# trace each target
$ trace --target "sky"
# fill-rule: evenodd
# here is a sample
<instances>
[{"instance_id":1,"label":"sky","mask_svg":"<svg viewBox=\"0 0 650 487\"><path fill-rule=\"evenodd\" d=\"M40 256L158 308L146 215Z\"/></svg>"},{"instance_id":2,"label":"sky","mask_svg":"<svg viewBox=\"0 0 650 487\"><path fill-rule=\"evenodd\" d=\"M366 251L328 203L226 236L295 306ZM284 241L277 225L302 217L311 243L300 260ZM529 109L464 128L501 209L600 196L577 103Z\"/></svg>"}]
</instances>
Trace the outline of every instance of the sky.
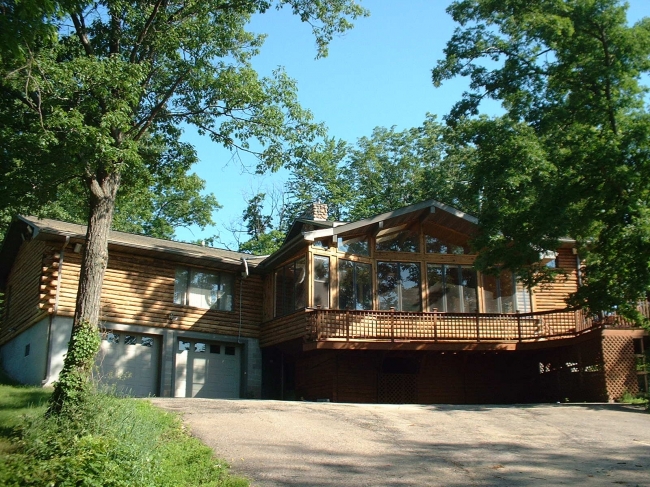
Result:
<instances>
[{"instance_id":1,"label":"sky","mask_svg":"<svg viewBox=\"0 0 650 487\"><path fill-rule=\"evenodd\" d=\"M323 122L328 128L328 136L354 144L360 137L370 136L375 127L395 127L400 130L418 126L424 121L427 113L436 114L440 120L461 96L467 85L462 79L448 81L439 88L434 87L431 80L431 70L444 55L443 50L456 25L445 11L451 0L361 0L360 4L370 10L370 16L356 20L354 28L331 42L327 59L316 59L316 45L309 26L302 23L286 9L278 12L273 10L253 18L248 30L269 35L253 63L260 76L268 75L280 65L297 83L299 100L302 106L312 111L315 121ZM254 174L255 161L252 157L233 158L233 154L188 128L183 139L195 145L200 162L192 169L206 181L206 192L214 193L222 207L212 215L216 225L202 230L197 227L177 229L177 240L194 241L218 235L221 243L216 245L237 250L236 241L228 229L240 220L248 199L258 192L270 192L273 187L281 188L288 177L287 171L263 175ZM628 18L631 23L650 14L650 0L629 0ZM498 105L484 107L488 113L498 110Z\"/></svg>"}]
</instances>

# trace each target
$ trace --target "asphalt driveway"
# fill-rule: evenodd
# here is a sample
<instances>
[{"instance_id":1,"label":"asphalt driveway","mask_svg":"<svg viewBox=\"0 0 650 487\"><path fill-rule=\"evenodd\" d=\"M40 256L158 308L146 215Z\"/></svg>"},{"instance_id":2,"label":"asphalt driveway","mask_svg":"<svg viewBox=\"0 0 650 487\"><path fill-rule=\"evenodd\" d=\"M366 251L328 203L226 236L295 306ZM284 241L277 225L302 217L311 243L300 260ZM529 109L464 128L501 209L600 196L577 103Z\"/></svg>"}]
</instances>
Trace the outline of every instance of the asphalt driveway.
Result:
<instances>
[{"instance_id":1,"label":"asphalt driveway","mask_svg":"<svg viewBox=\"0 0 650 487\"><path fill-rule=\"evenodd\" d=\"M230 463L234 472L247 476L255 486L469 486L587 485L592 486L650 486L650 415L635 408L617 405L433 406L405 405L367 405L269 401L155 398L151 402L165 409L181 413L192 432Z\"/></svg>"}]
</instances>

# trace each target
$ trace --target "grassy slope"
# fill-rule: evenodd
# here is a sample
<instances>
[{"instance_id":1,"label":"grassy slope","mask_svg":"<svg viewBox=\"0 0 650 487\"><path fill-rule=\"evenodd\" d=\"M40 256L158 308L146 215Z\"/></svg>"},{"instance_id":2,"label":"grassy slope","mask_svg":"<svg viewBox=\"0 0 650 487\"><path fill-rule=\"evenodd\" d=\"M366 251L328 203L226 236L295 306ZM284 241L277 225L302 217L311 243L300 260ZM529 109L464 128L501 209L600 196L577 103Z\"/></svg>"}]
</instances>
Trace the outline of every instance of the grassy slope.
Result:
<instances>
[{"instance_id":1,"label":"grassy slope","mask_svg":"<svg viewBox=\"0 0 650 487\"><path fill-rule=\"evenodd\" d=\"M43 418L50 391L39 388L1 384L0 389L0 456L4 457L0 465L0 485L14 486L45 485L112 486L196 486L243 487L249 485L246 480L228 475L226 462L214 459L212 451L196 439L188 435L179 419L154 407L146 401L120 398L101 394L91 397L87 406L68 420L60 421ZM7 383L7 378L0 376L0 381Z\"/></svg>"}]
</instances>

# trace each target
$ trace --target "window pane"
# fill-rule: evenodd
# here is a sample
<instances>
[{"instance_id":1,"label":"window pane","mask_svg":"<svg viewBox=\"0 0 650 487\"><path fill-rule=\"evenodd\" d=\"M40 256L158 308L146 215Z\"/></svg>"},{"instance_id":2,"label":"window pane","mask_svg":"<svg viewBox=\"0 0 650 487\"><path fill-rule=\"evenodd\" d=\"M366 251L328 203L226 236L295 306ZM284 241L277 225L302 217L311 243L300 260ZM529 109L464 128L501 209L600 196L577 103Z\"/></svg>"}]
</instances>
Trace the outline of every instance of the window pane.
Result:
<instances>
[{"instance_id":1,"label":"window pane","mask_svg":"<svg viewBox=\"0 0 650 487\"><path fill-rule=\"evenodd\" d=\"M435 265L427 264L427 280L429 304L429 311L433 311L436 309L441 312L446 311L445 300L445 292L443 266L439 265Z\"/></svg>"},{"instance_id":2,"label":"window pane","mask_svg":"<svg viewBox=\"0 0 650 487\"><path fill-rule=\"evenodd\" d=\"M125 345L136 345L137 340L136 336L126 335L124 341Z\"/></svg>"},{"instance_id":3,"label":"window pane","mask_svg":"<svg viewBox=\"0 0 650 487\"><path fill-rule=\"evenodd\" d=\"M329 266L330 264L329 257L319 256L314 256L314 295L313 304L315 307L320 306L323 308L329 308Z\"/></svg>"},{"instance_id":4,"label":"window pane","mask_svg":"<svg viewBox=\"0 0 650 487\"><path fill-rule=\"evenodd\" d=\"M195 344L195 353L205 353L206 351L206 345L205 343L197 342Z\"/></svg>"},{"instance_id":5,"label":"window pane","mask_svg":"<svg viewBox=\"0 0 650 487\"><path fill-rule=\"evenodd\" d=\"M356 277L355 281L356 297L356 309L361 310L368 310L372 309L372 268L370 264L359 263L355 263L355 273Z\"/></svg>"},{"instance_id":6,"label":"window pane","mask_svg":"<svg viewBox=\"0 0 650 487\"><path fill-rule=\"evenodd\" d=\"M447 312L463 312L462 299L462 284L461 276L459 276L459 270L458 266L444 266L444 273L445 283Z\"/></svg>"},{"instance_id":7,"label":"window pane","mask_svg":"<svg viewBox=\"0 0 650 487\"><path fill-rule=\"evenodd\" d=\"M337 246L339 251L356 255L365 256L369 256L369 245L368 241L367 236L363 236L359 237L346 239L339 237Z\"/></svg>"},{"instance_id":8,"label":"window pane","mask_svg":"<svg viewBox=\"0 0 650 487\"><path fill-rule=\"evenodd\" d=\"M339 309L356 309L355 303L354 282L354 265L352 261L339 259L339 269L338 273L339 287Z\"/></svg>"},{"instance_id":9,"label":"window pane","mask_svg":"<svg viewBox=\"0 0 650 487\"><path fill-rule=\"evenodd\" d=\"M188 290L188 305L205 309L209 309L216 304L222 293L220 290L219 276L214 274L197 271L190 272L190 280Z\"/></svg>"},{"instance_id":10,"label":"window pane","mask_svg":"<svg viewBox=\"0 0 650 487\"><path fill-rule=\"evenodd\" d=\"M465 243L460 242L456 243L449 242L448 239L426 235L425 238L426 253L453 254L469 254L470 252L469 246Z\"/></svg>"},{"instance_id":11,"label":"window pane","mask_svg":"<svg viewBox=\"0 0 650 487\"><path fill-rule=\"evenodd\" d=\"M372 309L372 283L371 264L358 263L342 259L339 259L339 309L350 309L363 310Z\"/></svg>"},{"instance_id":12,"label":"window pane","mask_svg":"<svg viewBox=\"0 0 650 487\"><path fill-rule=\"evenodd\" d=\"M186 342L182 340L179 340L178 343L178 350L179 352L188 351L190 350L190 342Z\"/></svg>"},{"instance_id":13,"label":"window pane","mask_svg":"<svg viewBox=\"0 0 650 487\"><path fill-rule=\"evenodd\" d=\"M102 339L107 341L109 343L116 343L116 344L120 342L120 335L111 331L107 331L104 333L102 333Z\"/></svg>"},{"instance_id":14,"label":"window pane","mask_svg":"<svg viewBox=\"0 0 650 487\"><path fill-rule=\"evenodd\" d=\"M419 233L411 231L402 231L393 233L376 238L376 250L381 251L410 252L419 252Z\"/></svg>"},{"instance_id":15,"label":"window pane","mask_svg":"<svg viewBox=\"0 0 650 487\"><path fill-rule=\"evenodd\" d=\"M500 282L501 310L504 313L515 313L515 288L512 273L508 271L501 272L499 283Z\"/></svg>"},{"instance_id":16,"label":"window pane","mask_svg":"<svg viewBox=\"0 0 650 487\"><path fill-rule=\"evenodd\" d=\"M285 291L284 280L285 282L284 275L285 268L283 267L276 271L275 276L275 316L282 316L284 313L284 293Z\"/></svg>"},{"instance_id":17,"label":"window pane","mask_svg":"<svg viewBox=\"0 0 650 487\"><path fill-rule=\"evenodd\" d=\"M378 262L377 269L377 278L379 305L379 310L387 310L391 308L399 309L398 296L398 284L400 277L398 271L398 264L394 263Z\"/></svg>"},{"instance_id":18,"label":"window pane","mask_svg":"<svg viewBox=\"0 0 650 487\"><path fill-rule=\"evenodd\" d=\"M294 285L294 301L292 311L294 310L301 309L306 307L306 258L301 258L295 262Z\"/></svg>"},{"instance_id":19,"label":"window pane","mask_svg":"<svg viewBox=\"0 0 650 487\"><path fill-rule=\"evenodd\" d=\"M477 293L477 273L472 267L462 266L460 270L461 272L461 279L463 299L463 312L477 312L478 308Z\"/></svg>"},{"instance_id":20,"label":"window pane","mask_svg":"<svg viewBox=\"0 0 650 487\"><path fill-rule=\"evenodd\" d=\"M149 348L153 347L153 338L149 337L142 337L141 340L141 345L145 347L149 347Z\"/></svg>"},{"instance_id":21,"label":"window pane","mask_svg":"<svg viewBox=\"0 0 650 487\"><path fill-rule=\"evenodd\" d=\"M516 282L516 297L517 305L516 309L523 313L529 312L533 309L531 309L530 295L527 288L526 289L522 283Z\"/></svg>"},{"instance_id":22,"label":"window pane","mask_svg":"<svg viewBox=\"0 0 650 487\"><path fill-rule=\"evenodd\" d=\"M421 311L420 276L420 266L416 263L399 263L400 279L400 296L401 300L399 309L403 311Z\"/></svg>"},{"instance_id":23,"label":"window pane","mask_svg":"<svg viewBox=\"0 0 650 487\"><path fill-rule=\"evenodd\" d=\"M216 291L216 302L211 307L211 309L215 309L223 311L232 311L233 307L233 298L234 278L233 274L221 273L218 276L219 287Z\"/></svg>"},{"instance_id":24,"label":"window pane","mask_svg":"<svg viewBox=\"0 0 650 487\"><path fill-rule=\"evenodd\" d=\"M174 292L174 303L183 305L187 304L186 301L186 293L188 284L189 274L188 269L176 269L175 277Z\"/></svg>"}]
</instances>

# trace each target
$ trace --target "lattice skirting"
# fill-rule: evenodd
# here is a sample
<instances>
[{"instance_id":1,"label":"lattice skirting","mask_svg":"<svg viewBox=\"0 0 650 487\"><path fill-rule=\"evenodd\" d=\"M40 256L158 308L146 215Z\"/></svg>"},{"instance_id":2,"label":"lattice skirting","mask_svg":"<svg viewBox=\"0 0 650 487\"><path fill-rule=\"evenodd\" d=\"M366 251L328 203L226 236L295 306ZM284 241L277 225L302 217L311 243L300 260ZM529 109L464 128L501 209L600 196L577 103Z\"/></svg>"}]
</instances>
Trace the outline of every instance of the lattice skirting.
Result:
<instances>
[{"instance_id":1,"label":"lattice skirting","mask_svg":"<svg viewBox=\"0 0 650 487\"><path fill-rule=\"evenodd\" d=\"M638 381L636 376L636 372L633 337L629 336L616 336L604 335L602 338L602 349L607 392L609 400L619 400L626 392L634 395L638 392Z\"/></svg>"},{"instance_id":2,"label":"lattice skirting","mask_svg":"<svg viewBox=\"0 0 650 487\"><path fill-rule=\"evenodd\" d=\"M418 402L417 393L417 376L414 374L382 373L379 382L379 402L389 404L406 404Z\"/></svg>"}]
</instances>

